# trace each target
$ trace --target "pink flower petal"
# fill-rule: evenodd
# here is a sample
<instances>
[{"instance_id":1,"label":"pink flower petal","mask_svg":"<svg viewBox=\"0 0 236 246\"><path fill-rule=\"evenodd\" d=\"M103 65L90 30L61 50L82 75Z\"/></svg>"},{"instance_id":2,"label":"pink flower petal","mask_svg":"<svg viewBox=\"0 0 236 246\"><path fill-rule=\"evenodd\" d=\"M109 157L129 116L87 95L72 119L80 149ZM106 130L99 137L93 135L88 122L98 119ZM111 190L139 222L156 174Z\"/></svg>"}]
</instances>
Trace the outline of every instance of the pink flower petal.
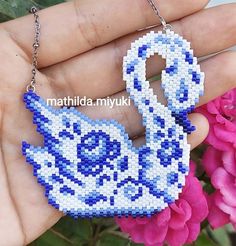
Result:
<instances>
[{"instance_id":1,"label":"pink flower petal","mask_svg":"<svg viewBox=\"0 0 236 246\"><path fill-rule=\"evenodd\" d=\"M190 166L189 175L187 176L191 176L194 177L195 175L196 170L196 166L194 162L190 160Z\"/></svg>"},{"instance_id":2,"label":"pink flower petal","mask_svg":"<svg viewBox=\"0 0 236 246\"><path fill-rule=\"evenodd\" d=\"M157 243L153 244L151 244L145 243L145 246L163 246L163 243L161 243L159 244L160 243L155 244Z\"/></svg>"},{"instance_id":3,"label":"pink flower petal","mask_svg":"<svg viewBox=\"0 0 236 246\"><path fill-rule=\"evenodd\" d=\"M166 226L158 227L154 225L156 224L149 223L145 226L144 231L144 235L145 241L149 244L151 244L162 243L165 239L168 229L168 224L164 225Z\"/></svg>"},{"instance_id":4,"label":"pink flower petal","mask_svg":"<svg viewBox=\"0 0 236 246\"><path fill-rule=\"evenodd\" d=\"M170 206L172 210L170 222L169 220L169 227L177 230L183 228L188 220L191 218L192 211L191 207L188 202L182 199L180 199L174 204L173 204Z\"/></svg>"},{"instance_id":5,"label":"pink flower petal","mask_svg":"<svg viewBox=\"0 0 236 246\"><path fill-rule=\"evenodd\" d=\"M204 166L204 168L208 176L210 177L215 170L222 165L221 162L221 152L216 150L216 149L211 146L209 146L205 152L203 157L202 162Z\"/></svg>"},{"instance_id":6,"label":"pink flower petal","mask_svg":"<svg viewBox=\"0 0 236 246\"><path fill-rule=\"evenodd\" d=\"M225 213L220 209L216 206L215 201L215 196L214 194L208 197L209 210L209 213L207 218L209 222L213 229L215 229L223 226L229 223L230 222L229 217L229 215Z\"/></svg>"},{"instance_id":7,"label":"pink flower petal","mask_svg":"<svg viewBox=\"0 0 236 246\"><path fill-rule=\"evenodd\" d=\"M130 234L130 236L135 243L143 243L144 241L144 229L145 227L141 225L136 225L135 227L131 229L128 233Z\"/></svg>"},{"instance_id":8,"label":"pink flower petal","mask_svg":"<svg viewBox=\"0 0 236 246\"><path fill-rule=\"evenodd\" d=\"M236 153L235 149L230 150L232 151L223 152L222 157L223 164L226 170L230 173L236 177L236 158L235 153Z\"/></svg>"},{"instance_id":9,"label":"pink flower petal","mask_svg":"<svg viewBox=\"0 0 236 246\"><path fill-rule=\"evenodd\" d=\"M200 183L196 177L192 177L188 176L186 180L186 188L185 186L182 195L181 193L181 198L187 201L191 206L192 207L196 204L198 204L200 198L204 196L202 191L202 187Z\"/></svg>"},{"instance_id":10,"label":"pink flower petal","mask_svg":"<svg viewBox=\"0 0 236 246\"><path fill-rule=\"evenodd\" d=\"M227 205L232 206L232 207L236 207L236 190L236 185L232 184L233 185L229 185L221 188L220 191L223 197L223 199ZM235 208L235 212L236 210L236 208Z\"/></svg>"},{"instance_id":11,"label":"pink flower petal","mask_svg":"<svg viewBox=\"0 0 236 246\"><path fill-rule=\"evenodd\" d=\"M171 212L169 207L168 207L154 217L153 219L154 219L157 226L162 226L166 224L167 224L170 219L171 215Z\"/></svg>"},{"instance_id":12,"label":"pink flower petal","mask_svg":"<svg viewBox=\"0 0 236 246\"><path fill-rule=\"evenodd\" d=\"M222 124L221 125L226 131L230 132L232 136L231 137L232 141L234 142L233 136L235 136L236 127L233 122L232 122L224 117L220 116L222 115L217 115L216 118L217 122L221 123L220 124L217 125L221 126L219 125Z\"/></svg>"},{"instance_id":13,"label":"pink flower petal","mask_svg":"<svg viewBox=\"0 0 236 246\"><path fill-rule=\"evenodd\" d=\"M220 167L221 168L217 168L213 173L211 177L211 181L213 186L217 189L221 189L223 187L231 185L234 181L234 180L233 176L228 173L224 168Z\"/></svg>"},{"instance_id":14,"label":"pink flower petal","mask_svg":"<svg viewBox=\"0 0 236 246\"><path fill-rule=\"evenodd\" d=\"M136 223L141 225L145 225L145 224L149 223L152 218L144 217L138 217L136 218L135 219Z\"/></svg>"},{"instance_id":15,"label":"pink flower petal","mask_svg":"<svg viewBox=\"0 0 236 246\"><path fill-rule=\"evenodd\" d=\"M226 144L229 143L234 143L236 141L235 134L234 134L230 131L223 125L214 125L214 132L217 138L219 138L219 140L226 143Z\"/></svg>"},{"instance_id":16,"label":"pink flower petal","mask_svg":"<svg viewBox=\"0 0 236 246\"><path fill-rule=\"evenodd\" d=\"M185 225L183 229L179 230L177 230L169 229L167 234L166 241L172 246L183 246L186 242L188 238L189 235L189 231L187 225Z\"/></svg>"},{"instance_id":17,"label":"pink flower petal","mask_svg":"<svg viewBox=\"0 0 236 246\"><path fill-rule=\"evenodd\" d=\"M195 223L187 222L187 224L189 232L188 239L187 237L186 243L189 244L196 240L200 232L200 225L199 223Z\"/></svg>"},{"instance_id":18,"label":"pink flower petal","mask_svg":"<svg viewBox=\"0 0 236 246\"><path fill-rule=\"evenodd\" d=\"M136 224L135 219L130 216L131 217L125 218L127 217L117 218L116 217L116 221L119 225L123 231L128 232L129 232L129 230L136 226Z\"/></svg>"},{"instance_id":19,"label":"pink flower petal","mask_svg":"<svg viewBox=\"0 0 236 246\"><path fill-rule=\"evenodd\" d=\"M219 192L215 192L215 203L218 208L222 210L222 211L230 216L230 221L234 223L236 223L236 208L234 207L232 207L225 203L225 202L220 192L218 191Z\"/></svg>"},{"instance_id":20,"label":"pink flower petal","mask_svg":"<svg viewBox=\"0 0 236 246\"><path fill-rule=\"evenodd\" d=\"M220 104L219 99L215 99L214 101L209 101L211 102L207 103L206 107L208 112L212 114L213 114L217 115L221 113L219 112Z\"/></svg>"},{"instance_id":21,"label":"pink flower petal","mask_svg":"<svg viewBox=\"0 0 236 246\"><path fill-rule=\"evenodd\" d=\"M231 144L223 141L218 138L215 133L214 125L212 126L210 126L209 132L207 138L206 137L205 142L215 147L216 149L224 151L227 151L231 148Z\"/></svg>"},{"instance_id":22,"label":"pink flower petal","mask_svg":"<svg viewBox=\"0 0 236 246\"><path fill-rule=\"evenodd\" d=\"M198 223L204 220L207 216L209 212L208 207L207 201L205 197L205 196L201 195L203 196L198 196L199 198L197 203L191 205L192 209L192 215L190 221L190 222L194 223Z\"/></svg>"}]
</instances>

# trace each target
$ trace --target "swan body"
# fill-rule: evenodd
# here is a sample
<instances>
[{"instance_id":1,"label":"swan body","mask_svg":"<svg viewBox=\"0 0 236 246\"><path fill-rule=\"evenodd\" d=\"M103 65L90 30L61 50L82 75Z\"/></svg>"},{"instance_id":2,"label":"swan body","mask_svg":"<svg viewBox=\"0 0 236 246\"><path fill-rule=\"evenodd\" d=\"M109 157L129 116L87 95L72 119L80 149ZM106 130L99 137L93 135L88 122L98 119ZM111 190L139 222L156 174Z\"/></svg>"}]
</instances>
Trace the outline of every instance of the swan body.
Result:
<instances>
[{"instance_id":1,"label":"swan body","mask_svg":"<svg viewBox=\"0 0 236 246\"><path fill-rule=\"evenodd\" d=\"M127 90L143 118L143 123L146 128L146 144L138 149L134 147L123 126L113 120L93 120L84 115L74 108L68 108L58 109L48 106L44 100L34 92L25 92L24 99L26 106L33 114L33 121L37 126L37 131L44 136L44 146L34 146L24 141L22 145L22 150L27 162L33 166L33 173L37 180L45 189L45 194L50 204L61 211L74 217L115 216L129 215L136 216L148 216L161 211L177 199L185 183L185 177L188 173L190 147L187 141L187 134L192 132L194 128L187 118L187 114L192 111L200 96L203 92L204 75L201 71L188 42L168 29L165 33L160 32L156 33L151 32L133 43L123 62L123 72ZM162 105L154 94L146 78L145 65L146 59L158 52L166 61L166 69L162 71L162 85L167 101L167 106Z\"/></svg>"}]
</instances>

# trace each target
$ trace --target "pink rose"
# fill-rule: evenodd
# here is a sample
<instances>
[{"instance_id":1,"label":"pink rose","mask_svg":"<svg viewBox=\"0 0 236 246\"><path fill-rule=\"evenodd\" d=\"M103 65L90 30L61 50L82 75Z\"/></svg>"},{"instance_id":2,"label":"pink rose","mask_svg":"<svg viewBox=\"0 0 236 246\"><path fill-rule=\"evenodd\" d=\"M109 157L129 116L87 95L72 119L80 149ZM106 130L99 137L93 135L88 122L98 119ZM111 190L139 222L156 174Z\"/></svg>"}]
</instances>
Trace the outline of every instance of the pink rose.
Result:
<instances>
[{"instance_id":1,"label":"pink rose","mask_svg":"<svg viewBox=\"0 0 236 246\"><path fill-rule=\"evenodd\" d=\"M209 144L220 150L224 151L228 151L232 148L236 148L236 89L234 89L221 96L216 99L197 109L195 111L201 113L206 116L209 122L210 126L209 133L205 141Z\"/></svg>"},{"instance_id":2,"label":"pink rose","mask_svg":"<svg viewBox=\"0 0 236 246\"><path fill-rule=\"evenodd\" d=\"M216 191L208 197L209 211L208 220L213 228L217 228L222 226L230 222L236 227L236 152L233 148L226 152L220 151L211 146L206 150L203 159L203 164L207 174L211 178L211 182Z\"/></svg>"},{"instance_id":3,"label":"pink rose","mask_svg":"<svg viewBox=\"0 0 236 246\"><path fill-rule=\"evenodd\" d=\"M202 189L202 186L196 177L194 177L194 166L192 162L190 173L186 178L186 184L178 200L161 212L149 218L135 218L129 217L117 218L116 221L120 226L122 231L129 234L134 242L139 243L143 243L147 246L160 246L167 242L170 246L178 246L195 241L200 231L200 223L208 216L208 210L207 201Z\"/></svg>"}]
</instances>

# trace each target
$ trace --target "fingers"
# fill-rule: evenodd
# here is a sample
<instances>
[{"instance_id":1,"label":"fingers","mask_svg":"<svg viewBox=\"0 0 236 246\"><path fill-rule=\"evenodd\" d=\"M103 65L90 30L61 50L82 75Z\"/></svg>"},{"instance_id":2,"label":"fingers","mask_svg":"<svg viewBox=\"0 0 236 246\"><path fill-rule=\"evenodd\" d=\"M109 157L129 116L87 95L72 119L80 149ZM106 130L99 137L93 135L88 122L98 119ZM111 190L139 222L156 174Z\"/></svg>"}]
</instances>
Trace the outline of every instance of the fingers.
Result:
<instances>
[{"instance_id":1,"label":"fingers","mask_svg":"<svg viewBox=\"0 0 236 246\"><path fill-rule=\"evenodd\" d=\"M189 135L188 136L188 142L191 146L191 150L193 149L203 142L207 135L209 130L209 124L207 119L202 115L197 113L194 113L188 116L194 126L196 127L196 130ZM135 139L133 142L136 147L143 146L141 145L145 144L145 137L143 136Z\"/></svg>"},{"instance_id":2,"label":"fingers","mask_svg":"<svg viewBox=\"0 0 236 246\"><path fill-rule=\"evenodd\" d=\"M188 142L191 146L191 150L198 146L198 145L202 143L207 136L209 131L209 124L207 119L202 115L197 113L194 113L190 115L189 118L194 126L196 127L196 130L189 135L188 136Z\"/></svg>"},{"instance_id":3,"label":"fingers","mask_svg":"<svg viewBox=\"0 0 236 246\"><path fill-rule=\"evenodd\" d=\"M228 51L215 56L210 58L206 60L201 63L202 71L205 72L205 89L204 94L200 99L198 106L202 105L217 97L222 95L228 91L236 87L236 68L235 70L236 64L236 52L230 51Z\"/></svg>"},{"instance_id":4,"label":"fingers","mask_svg":"<svg viewBox=\"0 0 236 246\"><path fill-rule=\"evenodd\" d=\"M4 89L5 98L4 103L4 116L2 120L1 133L2 142L1 143L2 150L4 154L4 162L6 163L7 183L9 187L11 198L15 198L13 203L17 211L15 217L18 216L20 221L20 225L24 235L24 242L21 243L20 239L15 243L3 244L6 245L27 245L56 223L62 215L60 212L48 205L47 200L44 194L43 188L37 183L37 179L33 175L33 171L31 166L25 162L25 159L22 155L22 141L26 140L33 144L42 144L41 136L36 131L36 129L32 122L32 115L23 105L21 91L14 88ZM41 74L38 74L38 78L43 82L42 88L39 83L37 87L40 94L47 98L55 96L52 90L46 83L47 82ZM8 223L12 223L11 234L13 229L18 239L20 230L16 228L17 224L17 217L13 225L12 221L3 220L5 227ZM4 213L10 212L10 205L8 209L8 203L3 201L5 206L3 212ZM0 188L3 180L0 174ZM0 209L0 218L4 219L1 213L1 206ZM11 216L8 214L8 220L11 220ZM2 173L1 164L0 162L0 173ZM9 234L4 236L9 238L10 238ZM3 198L3 195L0 190L1 197ZM14 81L18 81L20 77L18 76L18 80L12 80ZM0 232L0 242L2 237ZM20 63L18 68L21 68ZM21 69L24 70L24 65Z\"/></svg>"},{"instance_id":5,"label":"fingers","mask_svg":"<svg viewBox=\"0 0 236 246\"><path fill-rule=\"evenodd\" d=\"M10 170L11 180L11 185L14 190L12 194L15 200L15 206L17 206L18 214L20 220L20 224L22 228L24 236L24 243L10 243L5 245L27 245L53 226L61 217L62 213L53 208L48 204L47 200L44 195L44 191L42 187L38 184L35 178L32 174L33 171L29 168L27 172L23 171L27 169L28 166L25 162L23 157L16 162L14 170ZM10 218L10 214L8 214L6 219L2 222L6 223ZM11 230L8 235L8 241L10 233L13 230ZM7 209L7 204L5 204L5 205ZM15 174L13 173L15 169ZM12 222L12 226L14 225Z\"/></svg>"},{"instance_id":6,"label":"fingers","mask_svg":"<svg viewBox=\"0 0 236 246\"><path fill-rule=\"evenodd\" d=\"M14 170L16 174L12 173L13 171L11 169L11 179L15 178L15 181L11 180L11 184L15 189L13 193L18 209L18 213L21 220L21 224L25 235L25 240L24 244L14 244L17 245L27 245L53 226L62 216L62 213L50 206L44 194L45 192L43 188L37 183L36 179L33 175L33 171L29 167L27 172L23 171L27 169L28 165L23 157L18 160Z\"/></svg>"},{"instance_id":7,"label":"fingers","mask_svg":"<svg viewBox=\"0 0 236 246\"><path fill-rule=\"evenodd\" d=\"M205 91L204 95L200 99L200 105L207 102L236 86L236 79L235 81L236 73L235 67L236 65L236 52L226 52L215 56L201 63L201 67L203 72L205 72ZM116 106L111 109L105 106L84 107L80 107L79 110L89 116L89 117L103 119L115 119L125 126L127 132L129 133L130 137L138 136L143 133L144 129L143 129L141 117L136 108L132 105L130 106ZM165 102L163 94L160 88L160 81L152 82L152 85L154 92L163 104ZM111 99L117 99L122 97L127 98L128 96L127 92L123 91L112 96Z\"/></svg>"},{"instance_id":8,"label":"fingers","mask_svg":"<svg viewBox=\"0 0 236 246\"><path fill-rule=\"evenodd\" d=\"M40 12L40 16L42 27L41 44L39 60L40 67L43 67L57 63L70 58L98 46L102 45L129 33L131 33L141 28L158 23L158 19L146 0L111 0L77 0L58 5L44 10ZM2 26L16 42L26 53L30 58L33 35L33 16L27 16L22 18L2 24ZM185 0L159 0L158 7L167 21L175 20L200 10L208 1L206 0L195 0L191 1Z\"/></svg>"},{"instance_id":9,"label":"fingers","mask_svg":"<svg viewBox=\"0 0 236 246\"><path fill-rule=\"evenodd\" d=\"M22 226L20 222L20 219L15 206L14 201L11 195L9 190L7 176L4 163L4 159L1 151L0 156L0 194L1 198L0 211L0 244L3 245L23 245L24 243L24 235ZM12 233L14 230L14 237L12 237Z\"/></svg>"},{"instance_id":10,"label":"fingers","mask_svg":"<svg viewBox=\"0 0 236 246\"><path fill-rule=\"evenodd\" d=\"M69 95L85 95L94 98L102 97L113 94L124 89L126 84L122 80L122 59L126 54L132 41L145 34L145 32L133 34L103 46L64 62L46 69L42 71L51 79L52 83L56 85L58 89L58 94L62 96ZM218 52L236 44L236 4L231 4L217 7L198 12L179 21L172 23L174 30L184 36L187 40L191 41L191 45L194 50L196 56L203 56ZM164 65L164 61L155 57L151 57L147 63L147 76L150 77L159 73Z\"/></svg>"}]
</instances>

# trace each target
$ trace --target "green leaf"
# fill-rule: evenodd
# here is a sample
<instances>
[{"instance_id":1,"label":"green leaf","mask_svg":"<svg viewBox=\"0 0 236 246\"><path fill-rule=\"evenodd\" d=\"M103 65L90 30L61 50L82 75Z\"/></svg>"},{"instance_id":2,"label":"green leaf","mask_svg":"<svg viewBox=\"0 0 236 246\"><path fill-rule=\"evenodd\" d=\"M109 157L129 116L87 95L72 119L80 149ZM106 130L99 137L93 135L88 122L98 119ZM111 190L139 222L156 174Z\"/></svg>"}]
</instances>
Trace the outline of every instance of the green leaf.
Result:
<instances>
[{"instance_id":1,"label":"green leaf","mask_svg":"<svg viewBox=\"0 0 236 246\"><path fill-rule=\"evenodd\" d=\"M15 14L15 12L10 3L5 1L6 0L2 0L0 6L0 14L2 17L2 18L6 20L11 19L16 17Z\"/></svg>"},{"instance_id":2,"label":"green leaf","mask_svg":"<svg viewBox=\"0 0 236 246\"><path fill-rule=\"evenodd\" d=\"M54 5L60 3L64 2L64 0L0 0L0 22L6 21L12 19L22 16L26 15L28 14L31 7L34 6L41 8L41 9L46 7Z\"/></svg>"},{"instance_id":3,"label":"green leaf","mask_svg":"<svg viewBox=\"0 0 236 246\"><path fill-rule=\"evenodd\" d=\"M54 5L64 2L66 1L63 0L36 0L34 1L44 7L48 7Z\"/></svg>"},{"instance_id":4,"label":"green leaf","mask_svg":"<svg viewBox=\"0 0 236 246\"><path fill-rule=\"evenodd\" d=\"M221 229L213 230L212 229L211 233L216 242L217 242L222 246L230 246L231 244L228 233L227 232L225 228L219 228Z\"/></svg>"},{"instance_id":5,"label":"green leaf","mask_svg":"<svg viewBox=\"0 0 236 246\"><path fill-rule=\"evenodd\" d=\"M126 239L118 236L109 234L106 234L99 240L98 245L101 246L126 246L130 245L129 242L130 241Z\"/></svg>"},{"instance_id":6,"label":"green leaf","mask_svg":"<svg viewBox=\"0 0 236 246\"><path fill-rule=\"evenodd\" d=\"M0 13L0 22L4 22L9 20L12 18L2 13Z\"/></svg>"},{"instance_id":7,"label":"green leaf","mask_svg":"<svg viewBox=\"0 0 236 246\"><path fill-rule=\"evenodd\" d=\"M211 183L209 182L211 181L206 181L208 182L204 184L203 188L206 193L211 194L215 191L215 190Z\"/></svg>"},{"instance_id":8,"label":"green leaf","mask_svg":"<svg viewBox=\"0 0 236 246\"><path fill-rule=\"evenodd\" d=\"M60 220L53 228L57 231L61 233L63 235L68 238L76 244L74 245L83 245L89 241L90 241L91 238L93 234L93 226L91 222L91 220L83 219L75 220L72 218L68 216L66 216Z\"/></svg>"},{"instance_id":9,"label":"green leaf","mask_svg":"<svg viewBox=\"0 0 236 246\"><path fill-rule=\"evenodd\" d=\"M38 5L32 0L1 0L0 9L0 14L4 15L8 17L8 19L11 19L28 14L28 13L30 9L33 5Z\"/></svg>"},{"instance_id":10,"label":"green leaf","mask_svg":"<svg viewBox=\"0 0 236 246\"><path fill-rule=\"evenodd\" d=\"M104 219L105 218L93 218L92 221L93 224L101 224Z\"/></svg>"},{"instance_id":11,"label":"green leaf","mask_svg":"<svg viewBox=\"0 0 236 246\"><path fill-rule=\"evenodd\" d=\"M66 241L59 237L51 231L49 230L42 236L38 239L34 241L34 242L29 245L32 246L63 246L69 246L74 245Z\"/></svg>"},{"instance_id":12,"label":"green leaf","mask_svg":"<svg viewBox=\"0 0 236 246\"><path fill-rule=\"evenodd\" d=\"M79 219L77 222L77 223L75 231L76 235L80 238L78 239L82 239L88 241L89 241L92 236L93 232L93 229L91 221L87 219Z\"/></svg>"},{"instance_id":13,"label":"green leaf","mask_svg":"<svg viewBox=\"0 0 236 246\"><path fill-rule=\"evenodd\" d=\"M197 246L216 246L216 244L204 233L202 233L198 238L194 245Z\"/></svg>"},{"instance_id":14,"label":"green leaf","mask_svg":"<svg viewBox=\"0 0 236 246\"><path fill-rule=\"evenodd\" d=\"M224 227L227 232L230 233L235 233L235 230L233 226L231 225L233 224L226 224L228 225L224 225L226 226Z\"/></svg>"},{"instance_id":15,"label":"green leaf","mask_svg":"<svg viewBox=\"0 0 236 246\"><path fill-rule=\"evenodd\" d=\"M103 219L101 222L104 227L114 227L116 224L118 228L118 226L115 222L114 218L105 218L107 219Z\"/></svg>"}]
</instances>

